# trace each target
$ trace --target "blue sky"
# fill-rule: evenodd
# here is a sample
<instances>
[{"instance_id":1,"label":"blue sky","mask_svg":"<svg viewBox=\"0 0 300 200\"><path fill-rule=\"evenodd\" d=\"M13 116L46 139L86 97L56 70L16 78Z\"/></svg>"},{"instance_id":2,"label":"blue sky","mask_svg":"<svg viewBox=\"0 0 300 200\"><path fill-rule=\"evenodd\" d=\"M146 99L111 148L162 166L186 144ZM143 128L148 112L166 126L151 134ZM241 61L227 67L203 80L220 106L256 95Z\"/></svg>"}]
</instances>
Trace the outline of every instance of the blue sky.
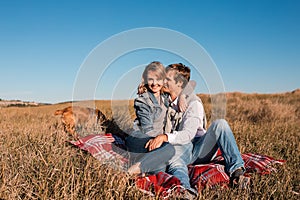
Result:
<instances>
[{"instance_id":1,"label":"blue sky","mask_svg":"<svg viewBox=\"0 0 300 200\"><path fill-rule=\"evenodd\" d=\"M20 100L54 103L72 100L75 82L81 66L93 49L112 36L133 29L147 27L158 27L173 30L190 37L203 47L217 66L223 81L225 90L229 92L236 91L250 93L273 93L291 91L300 87L300 1L294 0L227 0L187 1L167 0L137 1L133 0L123 1L112 0L108 1L83 1L69 0L28 1L0 0L0 78L1 82L0 91L0 99L22 99ZM95 91L95 99L125 99L134 97L133 86L137 85L141 75L138 69L135 73L135 78L123 79L127 82L120 85L120 77L136 68L142 69L144 65L154 60L159 60L165 65L176 62L185 62L184 58L171 53L158 50L145 50L125 55L116 60L99 81ZM200 76L192 76L197 82L196 93L207 93L208 91Z\"/></svg>"}]
</instances>

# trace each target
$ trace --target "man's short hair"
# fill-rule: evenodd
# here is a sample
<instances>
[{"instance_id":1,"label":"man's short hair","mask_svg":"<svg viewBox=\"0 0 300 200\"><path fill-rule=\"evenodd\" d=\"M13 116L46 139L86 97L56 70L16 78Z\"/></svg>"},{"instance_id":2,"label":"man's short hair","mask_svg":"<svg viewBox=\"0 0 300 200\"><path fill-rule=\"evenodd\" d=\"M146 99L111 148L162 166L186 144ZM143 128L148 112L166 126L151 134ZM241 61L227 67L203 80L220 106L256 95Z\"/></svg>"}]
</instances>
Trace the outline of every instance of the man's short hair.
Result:
<instances>
[{"instance_id":1,"label":"man's short hair","mask_svg":"<svg viewBox=\"0 0 300 200\"><path fill-rule=\"evenodd\" d=\"M179 81L183 82L182 88L184 88L189 81L190 79L190 75L191 71L189 67L184 65L185 64L179 63L175 63L177 64L171 64L166 67L166 72L171 71L169 70L174 70L176 73L174 79L176 82L177 83Z\"/></svg>"}]
</instances>

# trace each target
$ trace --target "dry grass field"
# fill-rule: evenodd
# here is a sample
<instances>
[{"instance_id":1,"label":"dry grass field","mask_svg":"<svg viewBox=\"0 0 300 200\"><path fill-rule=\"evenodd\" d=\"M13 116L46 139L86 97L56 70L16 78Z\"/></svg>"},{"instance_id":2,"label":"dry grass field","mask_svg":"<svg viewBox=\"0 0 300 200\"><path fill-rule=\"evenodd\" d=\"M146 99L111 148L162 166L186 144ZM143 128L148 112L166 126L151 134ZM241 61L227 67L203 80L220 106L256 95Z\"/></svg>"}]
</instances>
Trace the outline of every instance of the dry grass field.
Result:
<instances>
[{"instance_id":1,"label":"dry grass field","mask_svg":"<svg viewBox=\"0 0 300 200\"><path fill-rule=\"evenodd\" d=\"M122 173L102 164L88 154L70 145L67 141L71 139L63 130L59 118L53 115L54 111L71 105L69 102L60 104L33 107L14 107L0 108L0 199L109 199L153 199L138 191ZM241 191L234 189L225 189L205 190L200 194L199 199L300 199L299 192L300 176L299 172L300 156L299 152L300 130L300 94L298 90L292 93L276 94L253 94L231 93L227 94L227 113L226 118L233 130L240 149L242 153L255 153L267 155L279 159L284 159L288 161L282 166L277 166L278 172L263 176L253 175L250 189L246 191ZM95 103L100 110L110 118L113 112L118 113L113 115L119 117L120 127L125 128L130 125L134 116L134 111L132 107L132 101L123 103L118 101L112 112L110 101L96 101ZM204 103L209 118L210 108L210 98L206 95L200 95Z\"/></svg>"}]
</instances>

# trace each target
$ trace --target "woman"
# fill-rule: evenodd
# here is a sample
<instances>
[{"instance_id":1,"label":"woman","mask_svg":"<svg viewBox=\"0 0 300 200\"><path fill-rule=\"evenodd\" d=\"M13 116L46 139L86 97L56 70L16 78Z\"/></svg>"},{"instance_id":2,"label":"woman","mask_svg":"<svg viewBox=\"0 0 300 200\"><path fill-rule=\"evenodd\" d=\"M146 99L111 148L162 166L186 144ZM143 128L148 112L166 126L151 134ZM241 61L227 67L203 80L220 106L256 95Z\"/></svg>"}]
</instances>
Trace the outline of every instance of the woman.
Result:
<instances>
[{"instance_id":1,"label":"woman","mask_svg":"<svg viewBox=\"0 0 300 200\"><path fill-rule=\"evenodd\" d=\"M155 155L155 151L148 151L146 144L149 140L162 133L164 128L165 117L168 105L168 96L163 92L164 88L164 82L166 75L164 66L159 61L155 61L147 65L142 76L142 83L139 87L139 94L142 89L144 93L140 94L134 101L134 106L137 118L134 123L134 130L132 134L126 138L126 145L130 153L130 158L131 164L139 163L138 167L141 169L141 173L146 172L151 172L155 173L160 171L164 171L168 161L174 154L174 149L172 145L163 144L160 148L164 148L162 152L159 156L150 156ZM143 156L147 153L147 159ZM131 173L131 167L127 172Z\"/></svg>"},{"instance_id":2,"label":"woman","mask_svg":"<svg viewBox=\"0 0 300 200\"><path fill-rule=\"evenodd\" d=\"M137 117L134 123L134 131L126 139L126 146L127 146L131 156L131 164L135 164L136 168L142 170L137 170L131 167L128 171L136 173L136 171L147 172L155 172L164 171L169 161L175 153L174 147L164 142L160 148L161 150L158 156L155 152L157 149L150 151L147 147L149 141L164 132L166 117L166 113L169 106L169 95L167 90L164 86L164 82L166 77L165 67L159 61L155 61L147 65L142 76L142 83L139 85L138 90L139 97L135 99L134 106ZM187 106L187 101L188 95L192 94L196 84L196 81L190 81L179 97L179 109L183 113ZM148 156L144 156L146 152ZM141 166L138 164L142 163Z\"/></svg>"}]
</instances>

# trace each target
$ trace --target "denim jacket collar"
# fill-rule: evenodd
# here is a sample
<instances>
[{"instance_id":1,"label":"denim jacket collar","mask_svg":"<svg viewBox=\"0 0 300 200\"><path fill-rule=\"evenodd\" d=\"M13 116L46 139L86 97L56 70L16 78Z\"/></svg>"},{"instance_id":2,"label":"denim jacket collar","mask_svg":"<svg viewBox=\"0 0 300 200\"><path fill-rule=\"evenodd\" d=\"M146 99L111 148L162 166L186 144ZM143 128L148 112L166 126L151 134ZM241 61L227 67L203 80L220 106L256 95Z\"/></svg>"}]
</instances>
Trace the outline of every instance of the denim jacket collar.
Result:
<instances>
[{"instance_id":1,"label":"denim jacket collar","mask_svg":"<svg viewBox=\"0 0 300 200\"><path fill-rule=\"evenodd\" d=\"M149 92L147 92L149 96L151 101L152 101L154 105L158 105L159 107L159 104L156 98L153 93Z\"/></svg>"}]
</instances>

